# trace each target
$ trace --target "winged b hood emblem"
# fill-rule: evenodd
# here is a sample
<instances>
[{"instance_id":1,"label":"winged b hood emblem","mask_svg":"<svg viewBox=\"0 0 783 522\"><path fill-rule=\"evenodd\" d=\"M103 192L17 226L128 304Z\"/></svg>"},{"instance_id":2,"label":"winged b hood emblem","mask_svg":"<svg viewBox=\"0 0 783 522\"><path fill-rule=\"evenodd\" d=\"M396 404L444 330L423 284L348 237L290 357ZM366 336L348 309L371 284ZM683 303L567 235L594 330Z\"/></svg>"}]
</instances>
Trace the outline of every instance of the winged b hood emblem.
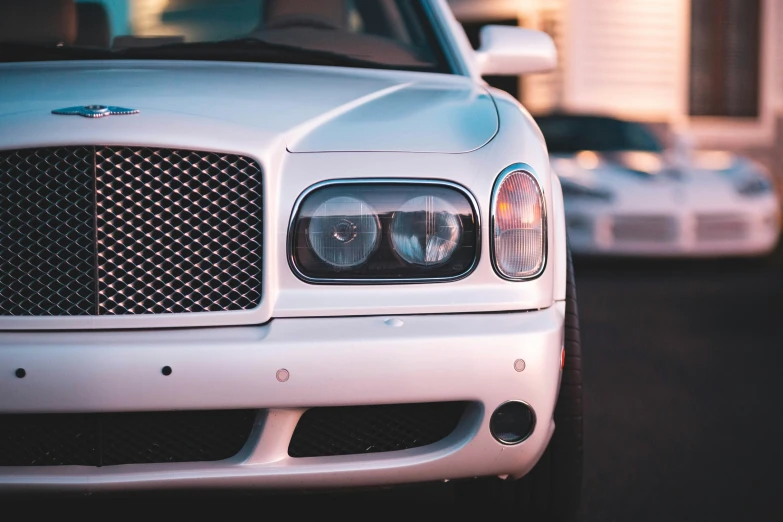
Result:
<instances>
[{"instance_id":1,"label":"winged b hood emblem","mask_svg":"<svg viewBox=\"0 0 783 522\"><path fill-rule=\"evenodd\" d=\"M136 114L140 112L138 109L133 109L114 106L92 105L86 106L79 106L53 110L52 113L58 115L77 115L89 118L100 118L112 115L123 115Z\"/></svg>"}]
</instances>

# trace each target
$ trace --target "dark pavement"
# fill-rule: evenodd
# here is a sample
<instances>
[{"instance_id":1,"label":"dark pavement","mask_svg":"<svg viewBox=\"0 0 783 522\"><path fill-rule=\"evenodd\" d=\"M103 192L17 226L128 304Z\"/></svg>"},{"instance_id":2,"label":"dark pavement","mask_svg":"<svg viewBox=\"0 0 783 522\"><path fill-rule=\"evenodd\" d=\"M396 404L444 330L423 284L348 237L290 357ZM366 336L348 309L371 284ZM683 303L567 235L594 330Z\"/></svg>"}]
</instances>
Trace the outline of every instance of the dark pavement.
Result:
<instances>
[{"instance_id":1,"label":"dark pavement","mask_svg":"<svg viewBox=\"0 0 783 522\"><path fill-rule=\"evenodd\" d=\"M780 373L783 365L783 262L715 261L669 262L589 261L577 259L576 266L583 333L586 403L586 455L584 501L584 521L750 521L783 520L780 510L783 488L783 423L777 416L783 414ZM28 499L4 503L5 513L16 512L28 519L59 518L73 514L81 519L274 520L445 520L461 518L452 506L452 491L448 484L398 490L334 495L252 496L159 495L122 498Z\"/></svg>"},{"instance_id":2,"label":"dark pavement","mask_svg":"<svg viewBox=\"0 0 783 522\"><path fill-rule=\"evenodd\" d=\"M779 497L783 480L783 422L776 418L781 410L780 374L783 361L783 264L744 262L581 263L577 269L585 351L586 433L585 521L652 521L783 520Z\"/></svg>"}]
</instances>

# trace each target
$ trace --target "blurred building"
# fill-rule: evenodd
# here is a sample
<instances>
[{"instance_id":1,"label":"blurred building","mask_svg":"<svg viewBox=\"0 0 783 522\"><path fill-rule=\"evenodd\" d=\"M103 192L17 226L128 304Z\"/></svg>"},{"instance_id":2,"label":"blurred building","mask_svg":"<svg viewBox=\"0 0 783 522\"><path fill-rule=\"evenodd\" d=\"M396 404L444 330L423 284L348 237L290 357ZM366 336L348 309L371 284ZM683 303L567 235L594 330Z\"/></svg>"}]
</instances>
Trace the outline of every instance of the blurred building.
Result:
<instances>
[{"instance_id":1,"label":"blurred building","mask_svg":"<svg viewBox=\"0 0 783 522\"><path fill-rule=\"evenodd\" d=\"M475 43L481 26L491 23L518 25L548 32L555 40L560 56L559 68L551 73L515 79L489 79L494 83L516 94L532 112L565 111L601 113L668 125L691 136L696 147L725 149L746 153L765 163L783 180L783 0L450 0L452 7Z\"/></svg>"}]
</instances>

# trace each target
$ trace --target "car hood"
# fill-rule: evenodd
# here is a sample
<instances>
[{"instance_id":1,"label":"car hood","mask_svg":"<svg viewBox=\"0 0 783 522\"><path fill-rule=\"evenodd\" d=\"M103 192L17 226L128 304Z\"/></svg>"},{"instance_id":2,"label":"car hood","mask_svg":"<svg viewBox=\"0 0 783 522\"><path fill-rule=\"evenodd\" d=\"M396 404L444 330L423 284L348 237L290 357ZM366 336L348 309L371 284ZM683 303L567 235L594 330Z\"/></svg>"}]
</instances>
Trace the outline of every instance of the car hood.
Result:
<instances>
[{"instance_id":1,"label":"car hood","mask_svg":"<svg viewBox=\"0 0 783 522\"><path fill-rule=\"evenodd\" d=\"M497 110L489 93L468 78L452 75L293 65L200 62L115 61L111 62L73 62L6 64L0 66L0 135L7 136L20 121L51 123L53 110L71 106L108 105L139 109L141 114L108 118L137 118L136 126L149 114L157 117L148 121L154 125L164 116L170 119L196 118L214 120L221 129L227 124L254 134L258 140L283 140L289 152L408 152L463 153L480 148L494 137L499 127Z\"/></svg>"}]
</instances>

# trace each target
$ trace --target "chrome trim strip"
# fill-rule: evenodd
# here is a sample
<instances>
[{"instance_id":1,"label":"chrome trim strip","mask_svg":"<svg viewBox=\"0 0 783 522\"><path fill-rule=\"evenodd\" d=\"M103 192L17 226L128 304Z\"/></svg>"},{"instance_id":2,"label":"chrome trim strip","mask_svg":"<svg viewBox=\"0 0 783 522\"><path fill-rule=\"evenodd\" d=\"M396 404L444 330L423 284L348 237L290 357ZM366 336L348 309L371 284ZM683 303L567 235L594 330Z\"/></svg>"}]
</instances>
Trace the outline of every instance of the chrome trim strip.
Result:
<instances>
[{"instance_id":1,"label":"chrome trim strip","mask_svg":"<svg viewBox=\"0 0 783 522\"><path fill-rule=\"evenodd\" d=\"M523 404L525 406L530 410L532 418L532 424L528 433L526 436L518 441L512 442L505 442L498 438L492 429L492 422L490 420L489 424L490 432L495 441L505 446L514 446L520 444L528 439L534 433L537 423L537 417L535 411L530 404L525 401L519 400L508 400L497 406L490 416L490 419L494 416L495 412L506 404L515 403Z\"/></svg>"},{"instance_id":2,"label":"chrome trim strip","mask_svg":"<svg viewBox=\"0 0 783 522\"><path fill-rule=\"evenodd\" d=\"M548 236L548 215L545 194L541 186L540 180L535 171L531 166L525 163L518 163L510 166L505 169L498 175L493 188L490 204L490 255L493 268L499 277L508 281L518 282L523 281L528 281L536 279L542 275L547 267L549 243ZM496 261L495 246L495 212L498 192L503 180L508 176L517 172L523 172L529 175L534 181L538 189L541 200L543 236L543 244L542 261L540 269L535 274L525 277L510 277L505 274L499 269Z\"/></svg>"},{"instance_id":3,"label":"chrome trim strip","mask_svg":"<svg viewBox=\"0 0 783 522\"><path fill-rule=\"evenodd\" d=\"M413 284L457 281L465 278L471 274L478 265L481 255L481 218L478 203L473 194L464 187L453 182L442 180L428 180L404 178L378 178L376 179L347 179L329 180L317 183L305 189L295 202L289 221L286 244L288 263L293 273L302 281L312 284L335 284L356 285L379 284ZM470 267L461 274L456 276L436 278L404 278L352 279L312 278L302 273L297 266L293 251L295 220L298 215L302 202L312 193L327 186L342 185L377 185L380 184L390 184L425 185L449 187L458 191L466 197L472 208L476 224L476 250L473 262Z\"/></svg>"}]
</instances>

